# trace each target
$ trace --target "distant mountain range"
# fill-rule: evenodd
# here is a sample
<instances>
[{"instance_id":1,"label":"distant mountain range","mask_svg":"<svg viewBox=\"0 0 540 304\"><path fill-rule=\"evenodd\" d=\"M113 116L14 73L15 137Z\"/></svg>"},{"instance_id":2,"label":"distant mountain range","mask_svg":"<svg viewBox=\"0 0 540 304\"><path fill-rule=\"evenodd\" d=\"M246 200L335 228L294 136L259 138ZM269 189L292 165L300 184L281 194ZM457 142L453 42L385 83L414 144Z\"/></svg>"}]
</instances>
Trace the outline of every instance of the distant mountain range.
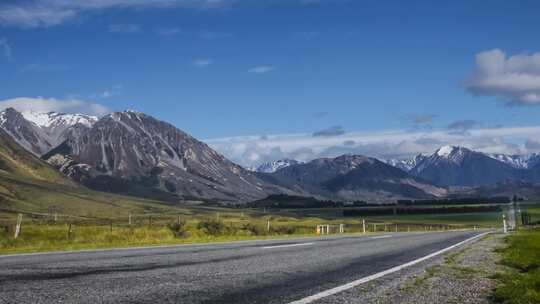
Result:
<instances>
[{"instance_id":1,"label":"distant mountain range","mask_svg":"<svg viewBox=\"0 0 540 304\"><path fill-rule=\"evenodd\" d=\"M0 127L13 145L17 145L48 162L67 177L92 189L172 201L187 199L207 200L217 202L244 202L263 198L269 195L280 194L311 196L323 199L364 200L375 202L393 201L400 199L436 198L454 194L457 188L469 187L464 193L471 193L470 187L489 187L503 183L507 184L505 193L511 192L512 185L525 185L532 190L540 179L540 155L535 154L528 156L490 155L460 147L444 146L431 155L419 155L409 160L389 160L383 161L360 155L345 155L334 158L323 158L304 163L290 159L280 160L263 164L251 171L235 164L202 142L170 124L136 111L115 112L100 118L79 114L25 112L21 113L12 108L0 112Z\"/></svg>"},{"instance_id":2,"label":"distant mountain range","mask_svg":"<svg viewBox=\"0 0 540 304\"><path fill-rule=\"evenodd\" d=\"M411 160L390 160L386 162L391 164L415 176L422 178L440 186L453 186L470 187L485 186L508 181L522 181L537 182L538 169L540 168L540 157L537 153L525 156L497 154L488 154L475 151L462 147L452 146L443 146L431 155L419 155Z\"/></svg>"},{"instance_id":3,"label":"distant mountain range","mask_svg":"<svg viewBox=\"0 0 540 304\"><path fill-rule=\"evenodd\" d=\"M357 155L345 155L335 158L326 158L316 159L312 161L288 166L266 175L268 181L287 187L294 191L301 189L306 192L324 197L330 197L345 200L356 200L385 201L402 198L432 198L446 195L446 190L440 187L434 186L399 169L395 168L376 159Z\"/></svg>"}]
</instances>

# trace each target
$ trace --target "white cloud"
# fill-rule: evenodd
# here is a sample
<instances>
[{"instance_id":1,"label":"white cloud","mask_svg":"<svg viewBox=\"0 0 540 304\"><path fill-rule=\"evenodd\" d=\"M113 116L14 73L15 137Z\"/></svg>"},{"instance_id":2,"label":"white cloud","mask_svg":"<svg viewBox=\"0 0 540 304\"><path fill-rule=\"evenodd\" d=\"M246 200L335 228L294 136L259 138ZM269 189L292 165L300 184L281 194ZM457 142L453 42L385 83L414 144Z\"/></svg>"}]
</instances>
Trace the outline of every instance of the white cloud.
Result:
<instances>
[{"instance_id":1,"label":"white cloud","mask_svg":"<svg viewBox=\"0 0 540 304\"><path fill-rule=\"evenodd\" d=\"M257 66L252 68L247 71L250 73L263 74L271 72L275 70L275 67L271 66L266 66L262 65L264 66Z\"/></svg>"},{"instance_id":2,"label":"white cloud","mask_svg":"<svg viewBox=\"0 0 540 304\"><path fill-rule=\"evenodd\" d=\"M82 12L87 11L114 8L147 7L169 7L173 6L199 8L205 9L222 7L235 2L237 0L135 0L30 0L25 2L6 4L0 4L0 24L15 26L26 28L55 26L63 23L77 16Z\"/></svg>"},{"instance_id":3,"label":"white cloud","mask_svg":"<svg viewBox=\"0 0 540 304\"><path fill-rule=\"evenodd\" d=\"M0 50L2 51L4 58L8 61L12 61L13 57L12 56L12 52L11 47L6 38L0 38Z\"/></svg>"},{"instance_id":4,"label":"white cloud","mask_svg":"<svg viewBox=\"0 0 540 304\"><path fill-rule=\"evenodd\" d=\"M499 49L496 49L479 53L476 57L476 67L472 77L467 82L467 89L474 94L479 95L496 96L501 97L510 105L540 105L540 53L514 55L509 57Z\"/></svg>"},{"instance_id":5,"label":"white cloud","mask_svg":"<svg viewBox=\"0 0 540 304\"><path fill-rule=\"evenodd\" d=\"M419 153L432 153L443 144L458 145L485 152L494 153L522 154L540 151L540 146L532 144L530 138L540 138L540 126L524 127L469 129L466 134L450 132L446 130L413 131L395 130L364 132L350 132L335 136L325 136L315 137L310 134L290 134L257 136L247 136L213 139L205 140L208 144L232 160L245 166L255 165L262 162L284 158L291 158L306 161L321 157L333 157L348 153L366 155L381 158L403 158L410 157Z\"/></svg>"},{"instance_id":6,"label":"white cloud","mask_svg":"<svg viewBox=\"0 0 540 304\"><path fill-rule=\"evenodd\" d=\"M200 68L204 68L207 67L213 63L213 60L211 59L205 58L207 59L200 58L202 59L197 59L192 62L193 65Z\"/></svg>"},{"instance_id":7,"label":"white cloud","mask_svg":"<svg viewBox=\"0 0 540 304\"><path fill-rule=\"evenodd\" d=\"M50 111L72 113L80 113L101 116L110 112L110 111L107 107L100 104L74 99L61 99L37 97L18 97L13 99L0 100L0 110L8 108L13 108L19 111L30 111L30 110L42 112L48 112Z\"/></svg>"}]
</instances>

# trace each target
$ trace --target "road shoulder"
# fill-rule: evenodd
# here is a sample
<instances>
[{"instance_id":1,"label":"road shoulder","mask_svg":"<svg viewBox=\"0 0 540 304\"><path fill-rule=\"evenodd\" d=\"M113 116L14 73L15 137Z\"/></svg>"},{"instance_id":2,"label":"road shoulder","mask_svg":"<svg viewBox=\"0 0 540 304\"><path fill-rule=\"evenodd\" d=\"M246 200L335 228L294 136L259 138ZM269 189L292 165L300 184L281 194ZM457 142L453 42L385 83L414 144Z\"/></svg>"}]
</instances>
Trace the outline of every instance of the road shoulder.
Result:
<instances>
[{"instance_id":1,"label":"road shoulder","mask_svg":"<svg viewBox=\"0 0 540 304\"><path fill-rule=\"evenodd\" d=\"M368 283L337 295L324 299L318 303L413 303L417 304L440 303L490 303L490 297L496 284L493 275L504 270L499 263L500 258L494 250L502 245L503 236L499 234L490 234L467 245L451 251L446 254L432 259L416 266Z\"/></svg>"}]
</instances>

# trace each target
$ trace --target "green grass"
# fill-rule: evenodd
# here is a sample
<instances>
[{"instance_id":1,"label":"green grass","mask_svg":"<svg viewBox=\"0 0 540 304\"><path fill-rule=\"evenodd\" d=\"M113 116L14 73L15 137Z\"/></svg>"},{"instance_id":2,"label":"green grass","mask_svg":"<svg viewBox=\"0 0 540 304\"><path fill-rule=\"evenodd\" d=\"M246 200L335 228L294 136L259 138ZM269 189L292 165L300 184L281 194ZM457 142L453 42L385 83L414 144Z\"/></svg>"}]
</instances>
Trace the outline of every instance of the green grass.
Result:
<instances>
[{"instance_id":1,"label":"green grass","mask_svg":"<svg viewBox=\"0 0 540 304\"><path fill-rule=\"evenodd\" d=\"M71 233L68 233L69 225L31 225L23 226L23 232L19 238L14 239L5 233L0 233L0 253L42 252L47 251L111 248L131 247L136 246L169 245L191 243L219 242L287 237L292 235L284 235L274 232L262 235L254 235L250 231L239 229L226 234L209 235L205 230L190 227L186 237L178 237L166 226L146 227L142 226L134 227L124 227L113 226L112 230L107 226L82 226L72 225ZM296 236L303 235L299 232Z\"/></svg>"},{"instance_id":2,"label":"green grass","mask_svg":"<svg viewBox=\"0 0 540 304\"><path fill-rule=\"evenodd\" d=\"M501 250L503 264L510 267L512 270L499 276L501 283L497 288L494 296L496 301L504 303L519 304L525 304L540 303L540 228L528 230L523 230L516 234L510 236L506 239L507 247Z\"/></svg>"},{"instance_id":3,"label":"green grass","mask_svg":"<svg viewBox=\"0 0 540 304\"><path fill-rule=\"evenodd\" d=\"M471 226L475 225L485 227L498 227L502 225L501 218L502 213L498 212L486 212L482 213L437 214L395 215L373 216L361 217L370 222L384 222L408 224L431 224L435 225L439 224L446 225L456 225ZM342 213L341 209L335 208L326 208L322 209L292 209L281 211L282 213L289 214L294 214L300 216L308 216L324 218L346 218L353 219L357 217L342 217Z\"/></svg>"}]
</instances>

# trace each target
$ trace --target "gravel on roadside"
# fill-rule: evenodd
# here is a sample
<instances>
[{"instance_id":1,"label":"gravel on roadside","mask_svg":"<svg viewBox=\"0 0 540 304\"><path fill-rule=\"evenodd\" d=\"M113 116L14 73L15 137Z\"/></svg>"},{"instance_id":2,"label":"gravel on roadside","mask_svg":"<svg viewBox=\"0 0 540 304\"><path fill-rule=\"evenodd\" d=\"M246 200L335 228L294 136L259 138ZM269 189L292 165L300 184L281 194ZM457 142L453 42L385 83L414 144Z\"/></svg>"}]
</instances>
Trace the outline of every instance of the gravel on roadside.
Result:
<instances>
[{"instance_id":1,"label":"gravel on roadside","mask_svg":"<svg viewBox=\"0 0 540 304\"><path fill-rule=\"evenodd\" d=\"M503 272L503 266L499 265L499 256L494 250L502 245L504 234L491 234L450 252L415 266L330 297L324 299L316 303L375 303L379 304L396 303L430 304L435 303L466 303L471 304L490 303L490 297L496 283L492 276L498 272Z\"/></svg>"}]
</instances>

